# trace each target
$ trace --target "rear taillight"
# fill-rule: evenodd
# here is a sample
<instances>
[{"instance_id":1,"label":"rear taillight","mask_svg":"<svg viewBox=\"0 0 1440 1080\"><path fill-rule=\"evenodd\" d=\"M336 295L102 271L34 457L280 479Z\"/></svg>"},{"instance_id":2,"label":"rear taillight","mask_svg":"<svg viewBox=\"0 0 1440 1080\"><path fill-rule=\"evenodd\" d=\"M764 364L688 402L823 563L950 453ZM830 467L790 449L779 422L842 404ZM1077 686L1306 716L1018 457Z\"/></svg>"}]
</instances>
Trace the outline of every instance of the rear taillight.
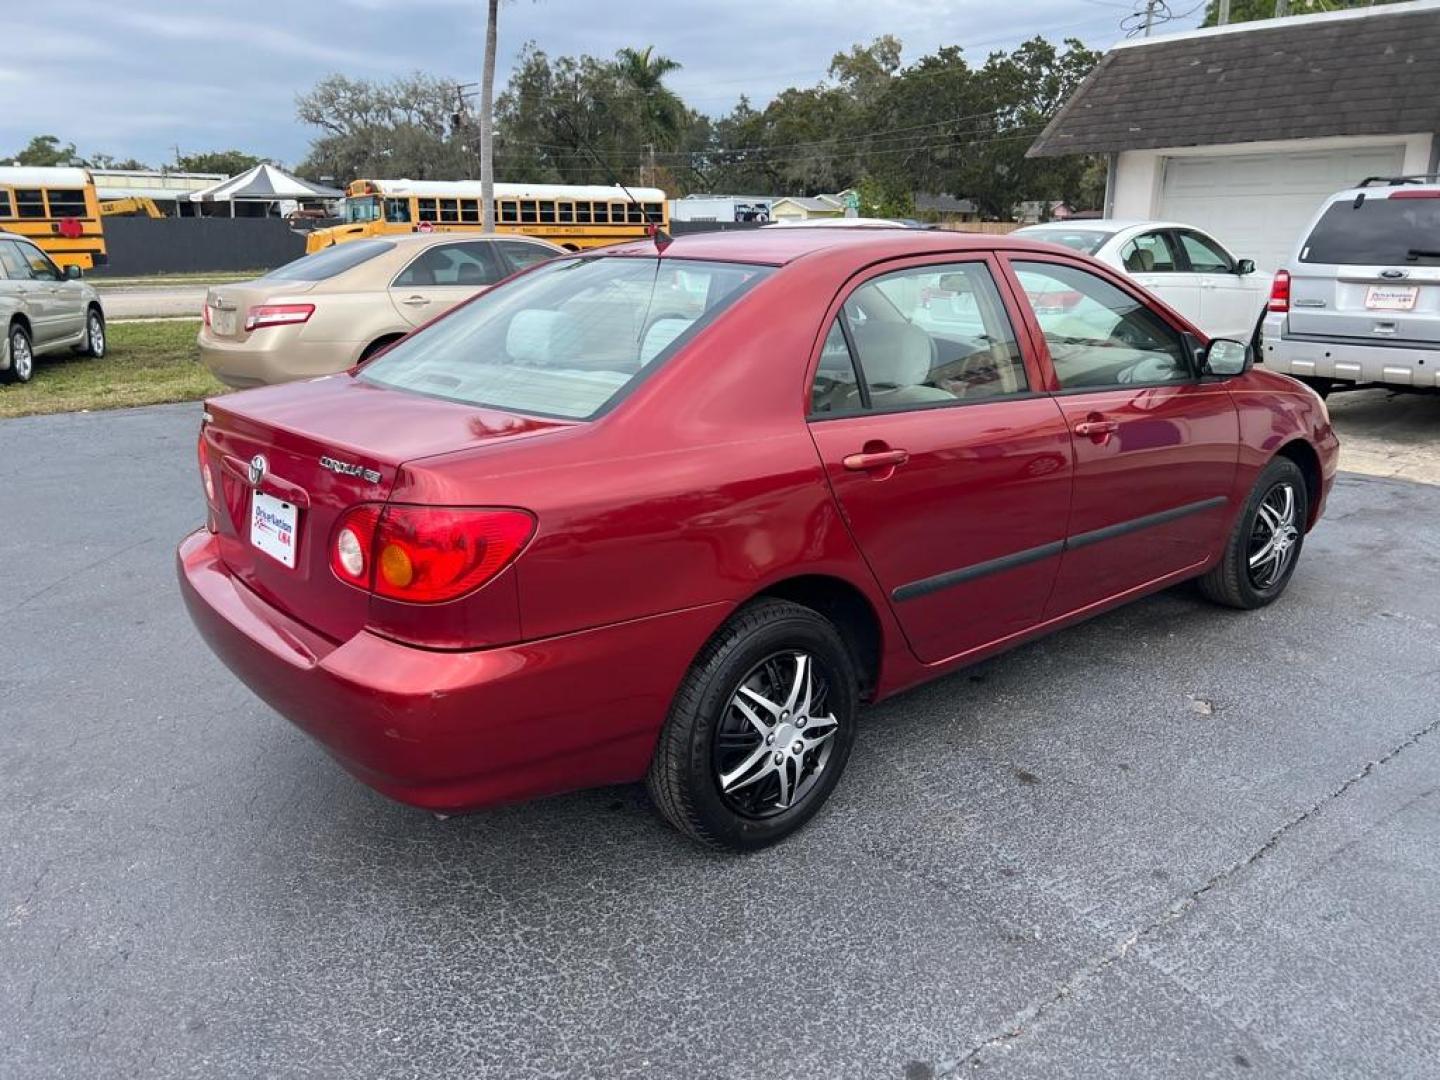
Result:
<instances>
[{"instance_id":1,"label":"rear taillight","mask_svg":"<svg viewBox=\"0 0 1440 1080\"><path fill-rule=\"evenodd\" d=\"M210 328L212 324L211 317L210 305L208 301L202 305L202 325L206 328Z\"/></svg>"},{"instance_id":2,"label":"rear taillight","mask_svg":"<svg viewBox=\"0 0 1440 1080\"><path fill-rule=\"evenodd\" d=\"M1291 275L1287 270L1281 269L1275 273L1267 307L1270 312L1288 312L1290 305L1290 297Z\"/></svg>"},{"instance_id":3,"label":"rear taillight","mask_svg":"<svg viewBox=\"0 0 1440 1080\"><path fill-rule=\"evenodd\" d=\"M341 580L386 598L416 603L437 603L452 600L476 589L495 576L516 557L534 532L535 520L527 511L499 508L464 508L363 504L342 515L331 541L330 568Z\"/></svg>"},{"instance_id":4,"label":"rear taillight","mask_svg":"<svg viewBox=\"0 0 1440 1080\"><path fill-rule=\"evenodd\" d=\"M213 507L216 503L216 492L208 457L206 436L202 426L199 438L197 450L198 464L204 491L208 504Z\"/></svg>"},{"instance_id":5,"label":"rear taillight","mask_svg":"<svg viewBox=\"0 0 1440 1080\"><path fill-rule=\"evenodd\" d=\"M245 331L251 331L268 326L300 324L306 322L314 312L314 304L275 304L250 307L245 323Z\"/></svg>"}]
</instances>

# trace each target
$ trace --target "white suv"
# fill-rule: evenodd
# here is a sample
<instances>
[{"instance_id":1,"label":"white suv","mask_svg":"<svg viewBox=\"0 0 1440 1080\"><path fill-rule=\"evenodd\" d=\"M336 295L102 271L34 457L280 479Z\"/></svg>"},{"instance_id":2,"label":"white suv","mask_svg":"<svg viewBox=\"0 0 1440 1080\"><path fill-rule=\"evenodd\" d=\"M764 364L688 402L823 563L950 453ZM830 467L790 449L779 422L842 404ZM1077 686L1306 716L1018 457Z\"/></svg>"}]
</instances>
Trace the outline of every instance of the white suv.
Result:
<instances>
[{"instance_id":1,"label":"white suv","mask_svg":"<svg viewBox=\"0 0 1440 1080\"><path fill-rule=\"evenodd\" d=\"M1435 176L1366 179L1360 186L1329 197L1290 262L1276 273L1263 327L1262 360L1267 368L1295 376L1324 396L1337 384L1440 388L1440 184Z\"/></svg>"}]
</instances>

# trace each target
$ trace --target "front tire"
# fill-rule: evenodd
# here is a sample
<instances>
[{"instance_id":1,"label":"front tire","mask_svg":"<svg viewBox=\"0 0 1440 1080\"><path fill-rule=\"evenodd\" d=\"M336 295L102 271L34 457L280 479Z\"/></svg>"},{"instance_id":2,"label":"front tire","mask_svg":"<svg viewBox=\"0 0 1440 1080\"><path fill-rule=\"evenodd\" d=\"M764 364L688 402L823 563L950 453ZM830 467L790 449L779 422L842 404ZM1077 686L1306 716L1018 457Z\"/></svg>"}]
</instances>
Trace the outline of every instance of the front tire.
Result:
<instances>
[{"instance_id":1,"label":"front tire","mask_svg":"<svg viewBox=\"0 0 1440 1080\"><path fill-rule=\"evenodd\" d=\"M1201 592L1212 602L1248 611L1270 604L1285 591L1300 556L1308 518L1308 491L1302 471L1290 458L1276 457L1262 471L1227 541L1221 561L1198 581Z\"/></svg>"},{"instance_id":2,"label":"front tire","mask_svg":"<svg viewBox=\"0 0 1440 1080\"><path fill-rule=\"evenodd\" d=\"M28 383L34 375L34 354L32 340L25 327L18 322L12 324L8 332L8 349L10 362L8 368L0 374L8 382Z\"/></svg>"},{"instance_id":3,"label":"front tire","mask_svg":"<svg viewBox=\"0 0 1440 1080\"><path fill-rule=\"evenodd\" d=\"M87 311L85 338L79 350L81 354L94 359L104 358L107 347L106 327L103 314L99 308L91 306Z\"/></svg>"},{"instance_id":4,"label":"front tire","mask_svg":"<svg viewBox=\"0 0 1440 1080\"><path fill-rule=\"evenodd\" d=\"M743 608L722 626L702 650L681 685L659 739L647 779L648 791L662 815L679 830L709 846L751 851L772 844L802 827L818 810L836 786L853 746L859 683L851 656L834 625L809 607L768 598Z\"/></svg>"}]
</instances>

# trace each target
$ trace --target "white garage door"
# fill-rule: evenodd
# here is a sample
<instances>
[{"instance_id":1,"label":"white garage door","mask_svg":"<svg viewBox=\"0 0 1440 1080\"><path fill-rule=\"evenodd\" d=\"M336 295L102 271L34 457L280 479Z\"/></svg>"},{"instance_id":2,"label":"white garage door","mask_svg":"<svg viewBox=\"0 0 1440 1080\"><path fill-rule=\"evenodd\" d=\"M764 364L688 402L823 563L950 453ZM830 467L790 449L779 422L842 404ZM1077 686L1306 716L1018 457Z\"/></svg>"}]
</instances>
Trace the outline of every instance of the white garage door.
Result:
<instances>
[{"instance_id":1,"label":"white garage door","mask_svg":"<svg viewBox=\"0 0 1440 1080\"><path fill-rule=\"evenodd\" d=\"M1388 146L1234 156L1166 158L1158 217L1198 226L1220 238L1237 256L1253 258L1262 271L1271 271L1288 259L1323 199L1372 175L1398 175L1403 167L1404 147Z\"/></svg>"}]
</instances>

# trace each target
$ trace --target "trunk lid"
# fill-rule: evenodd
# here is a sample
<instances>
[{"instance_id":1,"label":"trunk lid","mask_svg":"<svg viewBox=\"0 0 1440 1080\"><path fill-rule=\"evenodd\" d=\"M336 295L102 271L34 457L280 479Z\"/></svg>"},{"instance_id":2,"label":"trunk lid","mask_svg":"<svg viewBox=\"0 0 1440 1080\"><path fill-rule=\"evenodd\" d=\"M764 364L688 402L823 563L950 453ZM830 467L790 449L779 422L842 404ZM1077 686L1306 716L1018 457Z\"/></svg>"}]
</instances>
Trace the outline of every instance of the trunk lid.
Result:
<instances>
[{"instance_id":1,"label":"trunk lid","mask_svg":"<svg viewBox=\"0 0 1440 1080\"><path fill-rule=\"evenodd\" d=\"M305 295L314 289L317 283L312 281L272 281L261 278L244 282L214 286L208 288L205 302L209 336L221 341L242 343L249 339L250 332L245 329L246 318L251 308L269 303L304 302Z\"/></svg>"},{"instance_id":2,"label":"trunk lid","mask_svg":"<svg viewBox=\"0 0 1440 1080\"><path fill-rule=\"evenodd\" d=\"M1383 342L1432 344L1440 341L1440 266L1421 266L1403 263L1392 265L1317 265L1301 262L1292 267L1289 330L1295 334Z\"/></svg>"},{"instance_id":3,"label":"trunk lid","mask_svg":"<svg viewBox=\"0 0 1440 1080\"><path fill-rule=\"evenodd\" d=\"M387 500L404 462L504 439L529 437L574 426L567 422L542 420L430 398L367 384L346 374L226 395L206 402L208 451L217 479L217 529L222 559L233 574L272 605L337 642L354 635L366 625L370 594L336 579L329 566L329 549L338 518L353 505ZM294 507L294 568L256 547L252 540L252 516L257 491ZM250 463L258 456L266 459L259 485L250 483Z\"/></svg>"}]
</instances>

